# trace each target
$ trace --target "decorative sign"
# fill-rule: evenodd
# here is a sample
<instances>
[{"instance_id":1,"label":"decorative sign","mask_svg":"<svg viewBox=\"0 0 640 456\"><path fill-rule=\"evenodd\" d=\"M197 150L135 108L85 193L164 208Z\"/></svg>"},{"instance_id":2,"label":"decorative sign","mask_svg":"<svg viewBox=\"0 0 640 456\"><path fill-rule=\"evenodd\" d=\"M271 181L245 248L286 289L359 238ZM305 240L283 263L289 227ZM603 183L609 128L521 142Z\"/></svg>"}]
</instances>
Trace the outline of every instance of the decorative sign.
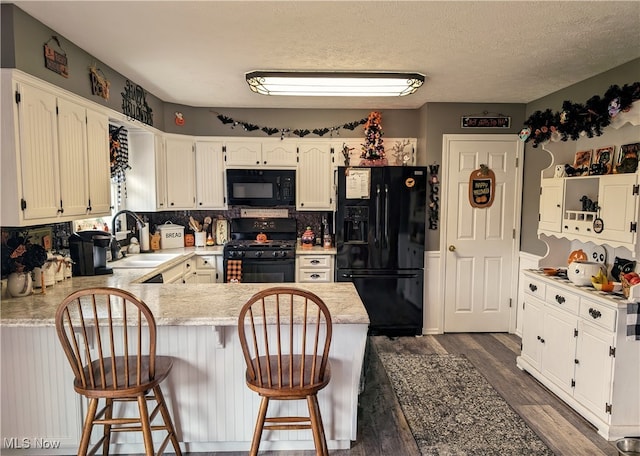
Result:
<instances>
[{"instance_id":1,"label":"decorative sign","mask_svg":"<svg viewBox=\"0 0 640 456\"><path fill-rule=\"evenodd\" d=\"M48 41L44 43L44 51L45 67L50 70L55 72L66 78L69 78L67 54L62 48L58 39L57 36L52 36ZM56 50L49 46L49 44L52 40L56 42L62 53L57 52Z\"/></svg>"},{"instance_id":2,"label":"decorative sign","mask_svg":"<svg viewBox=\"0 0 640 456\"><path fill-rule=\"evenodd\" d=\"M491 206L493 202L495 194L495 173L485 165L481 164L479 169L473 171L470 176L469 185L469 200L472 207L481 208L487 208Z\"/></svg>"},{"instance_id":3,"label":"decorative sign","mask_svg":"<svg viewBox=\"0 0 640 456\"><path fill-rule=\"evenodd\" d=\"M132 119L134 119L151 126L153 125L153 115L152 110L146 102L146 92L142 87L127 80L125 84L124 92L121 93L122 97L122 108L123 114Z\"/></svg>"},{"instance_id":4,"label":"decorative sign","mask_svg":"<svg viewBox=\"0 0 640 456\"><path fill-rule=\"evenodd\" d=\"M511 117L503 116L493 117L489 117L481 116L483 117L469 116L461 116L461 128L510 128Z\"/></svg>"},{"instance_id":5,"label":"decorative sign","mask_svg":"<svg viewBox=\"0 0 640 456\"><path fill-rule=\"evenodd\" d=\"M598 217L594 219L593 224L593 228L594 232L598 234L602 232L604 228L604 224L603 220L599 217Z\"/></svg>"},{"instance_id":6,"label":"decorative sign","mask_svg":"<svg viewBox=\"0 0 640 456\"><path fill-rule=\"evenodd\" d=\"M90 72L89 76L90 78L92 94L99 96L106 100L110 99L109 98L109 92L110 82L106 78L100 69L93 65L89 67Z\"/></svg>"}]
</instances>

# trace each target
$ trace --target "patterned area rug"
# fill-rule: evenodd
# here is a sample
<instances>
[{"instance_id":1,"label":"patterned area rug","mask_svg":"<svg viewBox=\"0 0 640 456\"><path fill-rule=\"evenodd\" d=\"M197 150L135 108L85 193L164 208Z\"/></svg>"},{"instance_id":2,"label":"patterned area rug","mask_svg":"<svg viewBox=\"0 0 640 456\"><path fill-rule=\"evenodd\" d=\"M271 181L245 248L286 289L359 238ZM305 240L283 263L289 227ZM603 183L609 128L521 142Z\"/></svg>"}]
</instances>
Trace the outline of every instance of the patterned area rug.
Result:
<instances>
[{"instance_id":1,"label":"patterned area rug","mask_svg":"<svg viewBox=\"0 0 640 456\"><path fill-rule=\"evenodd\" d=\"M422 455L437 456L494 456L554 455L551 451L465 357L451 355L425 355L378 353L381 359Z\"/></svg>"}]
</instances>

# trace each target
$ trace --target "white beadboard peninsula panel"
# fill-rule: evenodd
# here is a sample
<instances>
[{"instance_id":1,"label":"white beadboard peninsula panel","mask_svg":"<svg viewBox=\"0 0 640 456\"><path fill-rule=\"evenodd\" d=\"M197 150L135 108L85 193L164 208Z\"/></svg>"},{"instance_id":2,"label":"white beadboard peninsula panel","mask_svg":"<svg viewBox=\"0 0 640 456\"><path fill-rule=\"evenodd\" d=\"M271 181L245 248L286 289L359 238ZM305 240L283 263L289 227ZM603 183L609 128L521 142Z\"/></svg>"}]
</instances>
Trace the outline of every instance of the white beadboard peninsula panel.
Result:
<instances>
[{"instance_id":1,"label":"white beadboard peninsula panel","mask_svg":"<svg viewBox=\"0 0 640 456\"><path fill-rule=\"evenodd\" d=\"M0 332L2 367L0 372L1 388L2 447L0 454L37 454L39 445L58 445L63 448L76 450L80 437L83 412L80 398L73 389L73 375L65 355L58 341L55 327L3 327ZM54 454L49 449L41 448L44 454Z\"/></svg>"},{"instance_id":2,"label":"white beadboard peninsula panel","mask_svg":"<svg viewBox=\"0 0 640 456\"><path fill-rule=\"evenodd\" d=\"M244 378L245 367L236 327L187 326L159 326L157 354L175 356L173 371L162 386L183 449L190 452L245 451L249 450L260 398L246 386ZM60 441L61 450L30 449L28 454L70 454L76 451L80 436L85 402L73 390L73 377L53 327L2 327L2 425L3 454L25 454L24 449L6 448L7 438L43 438ZM332 379L327 387L318 394L329 449L345 449L357 436L357 412L358 394L366 341L367 325L335 324L331 350ZM262 450L313 450L311 431L273 431L263 433ZM111 454L143 453L142 439L138 433L121 433L112 436ZM307 413L306 401L272 401L269 411L271 416L282 409L302 415ZM10 398L10 392L21 392ZM156 439L163 439L161 433L157 433Z\"/></svg>"}]
</instances>

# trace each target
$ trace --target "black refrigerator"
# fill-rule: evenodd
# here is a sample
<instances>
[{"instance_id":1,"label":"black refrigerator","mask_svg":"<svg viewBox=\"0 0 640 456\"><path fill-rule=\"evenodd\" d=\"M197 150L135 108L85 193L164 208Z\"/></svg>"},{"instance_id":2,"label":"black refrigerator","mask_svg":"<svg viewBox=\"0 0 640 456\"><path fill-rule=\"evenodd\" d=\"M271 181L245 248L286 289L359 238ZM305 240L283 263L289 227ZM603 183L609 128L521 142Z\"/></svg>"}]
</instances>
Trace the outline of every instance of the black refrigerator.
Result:
<instances>
[{"instance_id":1,"label":"black refrigerator","mask_svg":"<svg viewBox=\"0 0 640 456\"><path fill-rule=\"evenodd\" d=\"M338 167L338 196L335 229L337 254L336 259L336 279L340 282L353 282L368 312L370 320L369 335L404 336L418 335L422 333L423 308L425 232L427 193L427 167L381 167Z\"/></svg>"}]
</instances>

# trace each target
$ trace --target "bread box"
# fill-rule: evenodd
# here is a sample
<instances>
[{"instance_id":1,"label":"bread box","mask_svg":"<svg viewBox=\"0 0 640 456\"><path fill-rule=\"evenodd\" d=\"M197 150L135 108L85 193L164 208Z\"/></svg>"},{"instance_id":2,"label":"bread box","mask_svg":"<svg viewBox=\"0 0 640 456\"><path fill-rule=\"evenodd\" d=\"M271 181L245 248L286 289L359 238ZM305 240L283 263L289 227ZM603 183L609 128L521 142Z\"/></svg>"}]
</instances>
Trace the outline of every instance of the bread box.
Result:
<instances>
[{"instance_id":1,"label":"bread box","mask_svg":"<svg viewBox=\"0 0 640 456\"><path fill-rule=\"evenodd\" d=\"M184 247L184 226L175 224L171 222L167 222L164 224L158 225L157 229L160 234L160 248L162 249L179 248Z\"/></svg>"}]
</instances>

